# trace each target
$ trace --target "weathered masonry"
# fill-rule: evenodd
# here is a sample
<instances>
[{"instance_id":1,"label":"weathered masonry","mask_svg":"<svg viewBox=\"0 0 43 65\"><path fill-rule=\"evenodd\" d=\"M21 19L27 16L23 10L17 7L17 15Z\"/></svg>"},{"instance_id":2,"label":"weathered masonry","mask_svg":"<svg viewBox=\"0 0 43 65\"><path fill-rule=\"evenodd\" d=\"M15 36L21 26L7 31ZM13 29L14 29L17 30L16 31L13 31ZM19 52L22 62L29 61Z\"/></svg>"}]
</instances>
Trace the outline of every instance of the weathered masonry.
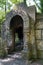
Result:
<instances>
[{"instance_id":1,"label":"weathered masonry","mask_svg":"<svg viewBox=\"0 0 43 65\"><path fill-rule=\"evenodd\" d=\"M11 51L12 49L13 51L15 44L15 36L17 32L20 40L21 42L22 40L23 46L23 52L29 54L27 55L31 58L43 58L43 15L41 14L36 13L36 9L35 6L32 6L28 7L22 3L23 4L16 5L16 7L14 7L12 11L11 11L6 15L6 19L2 25L1 35L2 39L6 41L7 47L9 47Z\"/></svg>"}]
</instances>

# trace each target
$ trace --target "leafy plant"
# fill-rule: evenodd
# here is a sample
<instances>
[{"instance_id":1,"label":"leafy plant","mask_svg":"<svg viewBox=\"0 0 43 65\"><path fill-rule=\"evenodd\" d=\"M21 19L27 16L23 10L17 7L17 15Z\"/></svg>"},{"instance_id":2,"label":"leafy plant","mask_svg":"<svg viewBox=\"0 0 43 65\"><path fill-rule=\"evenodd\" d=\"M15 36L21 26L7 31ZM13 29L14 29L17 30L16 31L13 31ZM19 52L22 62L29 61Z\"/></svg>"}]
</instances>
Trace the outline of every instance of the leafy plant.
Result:
<instances>
[{"instance_id":1,"label":"leafy plant","mask_svg":"<svg viewBox=\"0 0 43 65\"><path fill-rule=\"evenodd\" d=\"M43 0L33 0L40 11L43 13ZM37 3L37 1L38 1L38 2Z\"/></svg>"}]
</instances>

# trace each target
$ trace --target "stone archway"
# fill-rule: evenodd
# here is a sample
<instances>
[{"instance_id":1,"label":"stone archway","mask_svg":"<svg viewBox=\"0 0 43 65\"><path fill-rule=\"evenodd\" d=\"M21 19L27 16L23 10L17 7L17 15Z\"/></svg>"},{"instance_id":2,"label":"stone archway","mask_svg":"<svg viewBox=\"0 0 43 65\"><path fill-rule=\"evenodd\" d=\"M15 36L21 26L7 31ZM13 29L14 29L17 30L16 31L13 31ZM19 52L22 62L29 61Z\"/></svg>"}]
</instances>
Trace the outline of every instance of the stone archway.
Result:
<instances>
[{"instance_id":1,"label":"stone archway","mask_svg":"<svg viewBox=\"0 0 43 65\"><path fill-rule=\"evenodd\" d=\"M16 10L12 10L11 12L7 14L6 19L2 26L2 32L1 30L2 34L2 38L6 41L8 47L12 45L12 39L13 41L12 34L10 28L10 24L11 20L14 16L19 15L21 18L22 16L23 22L23 36L24 48L23 49L27 52L29 40L29 18L26 12L19 7L18 6Z\"/></svg>"}]
</instances>

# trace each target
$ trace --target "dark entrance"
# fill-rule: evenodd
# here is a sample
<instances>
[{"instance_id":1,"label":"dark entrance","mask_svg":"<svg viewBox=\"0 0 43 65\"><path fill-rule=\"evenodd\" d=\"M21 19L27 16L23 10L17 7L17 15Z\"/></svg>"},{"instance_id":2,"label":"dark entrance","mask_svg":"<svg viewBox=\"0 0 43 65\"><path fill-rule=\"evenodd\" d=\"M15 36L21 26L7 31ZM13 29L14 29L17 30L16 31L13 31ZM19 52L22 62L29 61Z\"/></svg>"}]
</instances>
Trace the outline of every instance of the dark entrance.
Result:
<instances>
[{"instance_id":1,"label":"dark entrance","mask_svg":"<svg viewBox=\"0 0 43 65\"><path fill-rule=\"evenodd\" d=\"M21 16L17 15L15 16L11 19L10 25L10 29L12 32L11 31L12 35L12 40L13 38L11 48L10 50L13 51L19 51L23 49L23 20Z\"/></svg>"}]
</instances>

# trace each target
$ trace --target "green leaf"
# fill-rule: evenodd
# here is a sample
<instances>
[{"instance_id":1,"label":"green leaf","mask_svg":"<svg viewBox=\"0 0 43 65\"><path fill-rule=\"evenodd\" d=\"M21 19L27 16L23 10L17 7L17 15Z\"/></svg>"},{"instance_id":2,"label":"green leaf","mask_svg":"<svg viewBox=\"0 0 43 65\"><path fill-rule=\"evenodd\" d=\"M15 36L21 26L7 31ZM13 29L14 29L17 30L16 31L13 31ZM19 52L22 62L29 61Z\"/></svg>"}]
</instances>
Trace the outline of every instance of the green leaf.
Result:
<instances>
[{"instance_id":1,"label":"green leaf","mask_svg":"<svg viewBox=\"0 0 43 65\"><path fill-rule=\"evenodd\" d=\"M17 0L9 0L13 3L17 3Z\"/></svg>"}]
</instances>

